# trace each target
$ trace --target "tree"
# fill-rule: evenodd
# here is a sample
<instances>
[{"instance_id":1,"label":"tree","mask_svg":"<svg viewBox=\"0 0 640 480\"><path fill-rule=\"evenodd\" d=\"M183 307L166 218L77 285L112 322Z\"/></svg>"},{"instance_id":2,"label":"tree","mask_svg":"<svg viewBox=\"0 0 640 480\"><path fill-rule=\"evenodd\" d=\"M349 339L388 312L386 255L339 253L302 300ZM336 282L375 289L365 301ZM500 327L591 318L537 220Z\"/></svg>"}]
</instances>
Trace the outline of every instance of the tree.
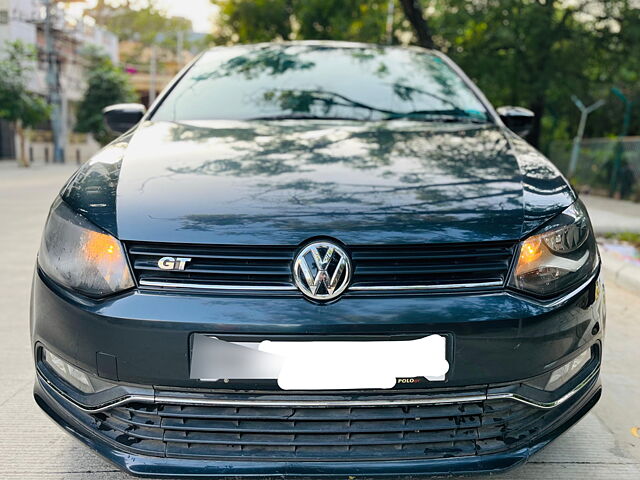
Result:
<instances>
[{"instance_id":1,"label":"tree","mask_svg":"<svg viewBox=\"0 0 640 480\"><path fill-rule=\"evenodd\" d=\"M243 43L297 39L329 39L379 43L384 42L388 0L212 0L220 9L218 20L218 28L214 40L218 43Z\"/></svg>"},{"instance_id":2,"label":"tree","mask_svg":"<svg viewBox=\"0 0 640 480\"><path fill-rule=\"evenodd\" d=\"M192 45L189 40L189 35L192 31L192 24L189 19L177 17L168 17L163 11L158 8L153 0L142 0L135 2L128 0L121 1L116 7L104 0L99 0L94 8L87 10L87 14L93 17L99 25L103 26L118 37L120 41L134 41L139 43L139 48L126 57L120 59L125 63L136 63L138 57L143 49L154 45L174 52L178 44L178 36L181 35L184 48L189 49Z\"/></svg>"},{"instance_id":3,"label":"tree","mask_svg":"<svg viewBox=\"0 0 640 480\"><path fill-rule=\"evenodd\" d=\"M435 46L430 29L424 17L422 7L419 0L400 0L401 5L405 16L409 22L417 38L417 43L422 47L431 49L435 48Z\"/></svg>"},{"instance_id":4,"label":"tree","mask_svg":"<svg viewBox=\"0 0 640 480\"><path fill-rule=\"evenodd\" d=\"M478 84L494 104L514 104L529 107L536 115L534 125L528 139L533 145L544 148L550 138L558 134L569 137L574 133L567 128L576 123L578 111L570 100L572 93L587 101L604 96L610 87L611 55L615 42L617 22L611 15L627 2L620 0L606 0L599 2L580 0L569 2L558 0L488 0L480 2L468 0L433 0L432 5L435 13L431 19L437 46L451 56ZM590 120L591 126L603 112L598 112Z\"/></svg>"},{"instance_id":5,"label":"tree","mask_svg":"<svg viewBox=\"0 0 640 480\"><path fill-rule=\"evenodd\" d=\"M216 43L238 43L261 42L279 39L290 39L292 32L292 27L290 19L292 12L290 0L212 0L219 8L218 32L215 36Z\"/></svg>"},{"instance_id":6,"label":"tree","mask_svg":"<svg viewBox=\"0 0 640 480\"><path fill-rule=\"evenodd\" d=\"M90 47L83 54L88 63L87 88L78 109L77 122L75 130L82 133L91 133L100 143L104 144L114 138L112 133L108 130L104 122L102 111L104 107L114 104L132 102L137 99L129 80L125 73L113 64L109 57L95 48Z\"/></svg>"},{"instance_id":7,"label":"tree","mask_svg":"<svg viewBox=\"0 0 640 480\"><path fill-rule=\"evenodd\" d=\"M293 5L293 11L295 22L298 26L296 34L299 38L310 39L356 41L376 43L384 42L386 23L388 0L294 0Z\"/></svg>"},{"instance_id":8,"label":"tree","mask_svg":"<svg viewBox=\"0 0 640 480\"><path fill-rule=\"evenodd\" d=\"M24 128L33 127L47 119L49 115L49 108L44 99L27 90L27 78L34 68L36 57L35 49L20 42L7 42L5 46L4 57L0 62L0 118L15 123L20 145L20 152L17 160L25 167L29 167L29 160L26 153Z\"/></svg>"}]
</instances>

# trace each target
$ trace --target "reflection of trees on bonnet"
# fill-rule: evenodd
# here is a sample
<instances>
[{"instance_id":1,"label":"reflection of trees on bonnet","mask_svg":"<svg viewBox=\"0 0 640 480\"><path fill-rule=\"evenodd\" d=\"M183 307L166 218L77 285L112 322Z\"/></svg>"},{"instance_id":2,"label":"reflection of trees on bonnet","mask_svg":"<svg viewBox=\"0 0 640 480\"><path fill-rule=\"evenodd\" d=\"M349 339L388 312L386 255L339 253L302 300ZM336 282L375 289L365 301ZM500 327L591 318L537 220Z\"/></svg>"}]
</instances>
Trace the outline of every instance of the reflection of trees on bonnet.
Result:
<instances>
[{"instance_id":1,"label":"reflection of trees on bonnet","mask_svg":"<svg viewBox=\"0 0 640 480\"><path fill-rule=\"evenodd\" d=\"M329 203L339 201L384 205L386 196L392 194L402 199L403 209L409 211L420 210L427 206L434 209L441 203L451 205L468 200L502 196L507 201L517 201L518 183L506 192L503 184L520 181L516 161L504 161L509 155L508 144L496 130L487 127L451 125L427 126L413 122L375 123L359 124L355 122L235 122L232 127L224 125L205 127L206 121L197 125L173 124L169 131L173 141L197 141L210 145L208 157L197 163L177 161L167 169L173 174L222 175L251 179L258 197L287 193L296 203ZM354 175L345 183L345 178L337 178L333 181L317 181L318 174L325 173L329 167L341 172L351 171ZM215 150L223 150L228 154L218 155Z\"/></svg>"}]
</instances>

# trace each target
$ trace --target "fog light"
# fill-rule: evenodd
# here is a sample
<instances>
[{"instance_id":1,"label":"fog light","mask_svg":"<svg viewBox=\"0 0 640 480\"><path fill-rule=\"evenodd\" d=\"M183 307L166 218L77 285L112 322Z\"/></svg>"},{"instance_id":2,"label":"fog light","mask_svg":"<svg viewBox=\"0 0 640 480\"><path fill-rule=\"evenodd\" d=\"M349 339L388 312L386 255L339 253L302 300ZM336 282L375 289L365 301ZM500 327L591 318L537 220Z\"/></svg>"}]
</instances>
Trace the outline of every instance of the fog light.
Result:
<instances>
[{"instance_id":1,"label":"fog light","mask_svg":"<svg viewBox=\"0 0 640 480\"><path fill-rule=\"evenodd\" d=\"M591 349L585 351L569 362L552 372L544 389L548 391L554 390L563 385L576 375L588 362L591 358Z\"/></svg>"},{"instance_id":2,"label":"fog light","mask_svg":"<svg viewBox=\"0 0 640 480\"><path fill-rule=\"evenodd\" d=\"M56 355L43 348L43 360L60 378L79 390L84 393L94 393L105 390L113 385L92 376L91 376L70 364Z\"/></svg>"}]
</instances>

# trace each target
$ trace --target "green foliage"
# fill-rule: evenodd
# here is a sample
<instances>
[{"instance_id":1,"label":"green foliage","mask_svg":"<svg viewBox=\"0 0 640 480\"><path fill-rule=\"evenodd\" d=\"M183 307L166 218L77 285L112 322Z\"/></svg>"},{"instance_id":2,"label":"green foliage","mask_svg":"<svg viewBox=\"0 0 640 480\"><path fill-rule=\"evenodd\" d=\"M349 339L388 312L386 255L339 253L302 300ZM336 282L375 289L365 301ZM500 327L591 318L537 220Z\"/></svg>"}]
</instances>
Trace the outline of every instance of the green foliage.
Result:
<instances>
[{"instance_id":1,"label":"green foliage","mask_svg":"<svg viewBox=\"0 0 640 480\"><path fill-rule=\"evenodd\" d=\"M142 48L155 45L172 51L176 50L179 32L184 34L183 48L188 49L192 46L187 38L192 29L191 21L185 18L175 17L169 17L155 6L155 2L150 0L127 3L119 6L113 6L103 0L99 0L94 8L86 12L96 19L97 23L104 26L108 30L117 35L120 41L132 41L139 42L141 49L132 53L131 58L122 58L121 61L135 63Z\"/></svg>"},{"instance_id":2,"label":"green foliage","mask_svg":"<svg viewBox=\"0 0 640 480\"><path fill-rule=\"evenodd\" d=\"M117 35L120 40L134 40L149 45L155 42L168 48L175 47L176 35L168 35L169 32L174 33L179 32L190 33L192 28L191 22L185 18L167 16L155 6L153 1L148 0L144 2L137 2L135 10L131 5L113 6L102 1L97 4L95 8L90 10L88 14L93 16L99 24L103 25L110 31Z\"/></svg>"},{"instance_id":3,"label":"green foliage","mask_svg":"<svg viewBox=\"0 0 640 480\"><path fill-rule=\"evenodd\" d=\"M615 21L603 21L600 13L617 11L625 2L616 0L599 2L599 8L594 10L593 2L578 0L570 3L551 0L544 2L525 0L488 0L480 3L463 0L438 0L436 9L439 13L433 20L433 28L438 34L437 43L472 77L495 104L510 104L527 106L536 113L537 122L529 140L541 146L540 137L559 136L549 128L563 124L563 119L569 118L574 126L578 111L570 100L572 94L581 97L587 104L594 98L605 97L613 79L610 70L614 55ZM590 121L591 127L602 112L595 112Z\"/></svg>"},{"instance_id":4,"label":"green foliage","mask_svg":"<svg viewBox=\"0 0 640 480\"><path fill-rule=\"evenodd\" d=\"M125 73L111 62L108 56L102 54L94 48L89 48L84 55L89 65L89 71L87 79L88 86L78 109L76 131L83 133L92 133L99 142L104 144L113 139L113 135L107 128L104 122L102 111L104 107L114 104L131 102L136 101L136 96Z\"/></svg>"},{"instance_id":5,"label":"green foliage","mask_svg":"<svg viewBox=\"0 0 640 480\"><path fill-rule=\"evenodd\" d=\"M49 115L49 108L45 100L37 95L27 91L27 83L28 75L33 71L36 59L35 49L19 42L7 42L3 51L4 57L0 62L0 118L13 122L19 122L26 127L33 127L47 119Z\"/></svg>"},{"instance_id":6,"label":"green foliage","mask_svg":"<svg viewBox=\"0 0 640 480\"><path fill-rule=\"evenodd\" d=\"M299 0L294 3L296 19L299 25L298 36L302 38L359 41L378 43L383 41L385 33L388 0Z\"/></svg>"},{"instance_id":7,"label":"green foliage","mask_svg":"<svg viewBox=\"0 0 640 480\"><path fill-rule=\"evenodd\" d=\"M218 33L214 39L219 43L251 43L275 40L304 39L324 39L362 41L376 43L384 41L388 0L211 0L221 8L218 20Z\"/></svg>"},{"instance_id":8,"label":"green foliage","mask_svg":"<svg viewBox=\"0 0 640 480\"><path fill-rule=\"evenodd\" d=\"M281 39L290 39L292 32L292 28L290 20L291 10L290 0L211 0L220 7L219 16L220 31L216 39L219 43L240 42L238 43L260 42Z\"/></svg>"}]
</instances>

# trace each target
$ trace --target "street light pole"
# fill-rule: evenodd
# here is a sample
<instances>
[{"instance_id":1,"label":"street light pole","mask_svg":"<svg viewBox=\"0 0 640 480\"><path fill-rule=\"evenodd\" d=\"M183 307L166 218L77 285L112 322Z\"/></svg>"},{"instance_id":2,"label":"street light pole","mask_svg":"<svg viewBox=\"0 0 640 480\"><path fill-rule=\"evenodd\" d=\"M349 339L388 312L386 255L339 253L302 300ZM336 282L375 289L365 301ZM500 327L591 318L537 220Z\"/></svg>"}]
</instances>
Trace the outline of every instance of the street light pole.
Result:
<instances>
[{"instance_id":1,"label":"street light pole","mask_svg":"<svg viewBox=\"0 0 640 480\"><path fill-rule=\"evenodd\" d=\"M623 102L625 108L624 113L622 129L616 148L609 192L609 196L613 197L617 188L619 172L621 166L623 153L623 146L622 139L627 136L631 120L631 111L633 102L629 100L619 88L613 87L610 91Z\"/></svg>"},{"instance_id":2,"label":"street light pole","mask_svg":"<svg viewBox=\"0 0 640 480\"><path fill-rule=\"evenodd\" d=\"M604 100L599 100L587 108L577 96L572 95L571 99L580 111L581 113L580 120L576 136L574 138L570 161L568 171L568 177L572 178L575 173L579 157L581 143L586 125L587 118L589 114L606 103Z\"/></svg>"},{"instance_id":3,"label":"street light pole","mask_svg":"<svg viewBox=\"0 0 640 480\"><path fill-rule=\"evenodd\" d=\"M47 74L47 86L49 101L52 107L51 120L54 147L53 152L53 162L62 164L65 160L65 126L63 122L63 118L62 99L60 90L58 64L58 58L55 46L55 41L53 33L53 28L55 4L55 0L44 0L45 9L46 13L44 25L45 47L45 53L48 67Z\"/></svg>"}]
</instances>

